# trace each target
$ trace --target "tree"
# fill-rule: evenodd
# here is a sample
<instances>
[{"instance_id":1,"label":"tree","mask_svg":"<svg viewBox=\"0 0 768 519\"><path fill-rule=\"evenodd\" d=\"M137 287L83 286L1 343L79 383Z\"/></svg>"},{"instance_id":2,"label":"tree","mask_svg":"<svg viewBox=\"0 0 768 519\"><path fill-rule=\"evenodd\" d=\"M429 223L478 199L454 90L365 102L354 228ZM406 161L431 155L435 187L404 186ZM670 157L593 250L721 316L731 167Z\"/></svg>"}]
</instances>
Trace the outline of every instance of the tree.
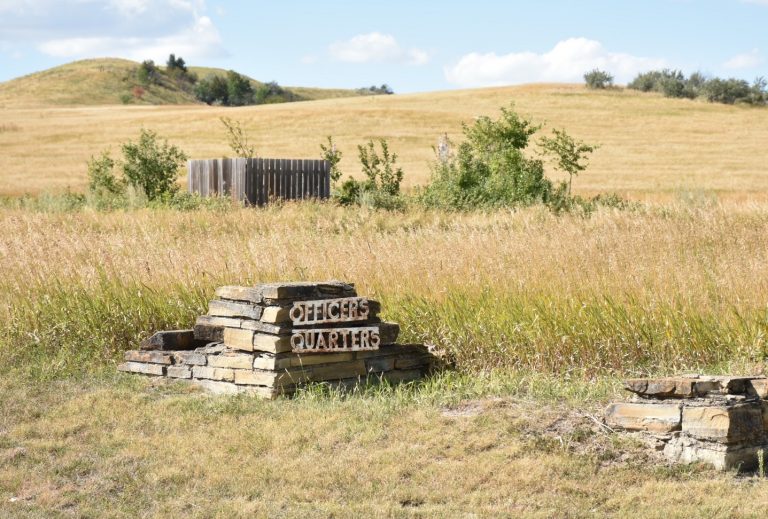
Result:
<instances>
[{"instance_id":1,"label":"tree","mask_svg":"<svg viewBox=\"0 0 768 519\"><path fill-rule=\"evenodd\" d=\"M614 77L607 72L595 68L589 72L585 73L583 77L588 88L595 89L605 89L613 86Z\"/></svg>"},{"instance_id":2,"label":"tree","mask_svg":"<svg viewBox=\"0 0 768 519\"><path fill-rule=\"evenodd\" d=\"M236 157L251 158L255 156L256 154L254 147L248 143L248 137L242 126L240 121L233 120L225 117L221 117L220 120L227 130L229 145Z\"/></svg>"},{"instance_id":3,"label":"tree","mask_svg":"<svg viewBox=\"0 0 768 519\"><path fill-rule=\"evenodd\" d=\"M228 99L226 104L233 106L239 106L254 104L254 91L249 80L245 77L230 69L227 73L227 87Z\"/></svg>"},{"instance_id":4,"label":"tree","mask_svg":"<svg viewBox=\"0 0 768 519\"><path fill-rule=\"evenodd\" d=\"M229 100L228 85L226 79L217 75L210 75L197 83L195 87L195 95L197 99L204 102L209 105L215 104L228 105Z\"/></svg>"},{"instance_id":5,"label":"tree","mask_svg":"<svg viewBox=\"0 0 768 519\"><path fill-rule=\"evenodd\" d=\"M541 137L540 144L543 154L553 157L556 169L568 173L569 177L567 193L570 197L572 185L572 179L582 171L586 169L589 154L595 151L596 146L588 145L581 141L575 139L569 135L564 130L552 129L553 137Z\"/></svg>"},{"instance_id":6,"label":"tree","mask_svg":"<svg viewBox=\"0 0 768 519\"><path fill-rule=\"evenodd\" d=\"M389 152L388 142L384 139L378 139L379 145L381 149L381 155L376 151L374 142L371 140L364 146L358 144L358 152L360 161L363 168L363 172L366 176L369 189L383 193L387 195L394 196L399 194L400 184L403 178L403 173L402 168L394 166L397 160L397 154Z\"/></svg>"},{"instance_id":7,"label":"tree","mask_svg":"<svg viewBox=\"0 0 768 519\"><path fill-rule=\"evenodd\" d=\"M137 79L141 85L146 86L159 82L160 73L152 60L144 60L139 66L137 73Z\"/></svg>"},{"instance_id":8,"label":"tree","mask_svg":"<svg viewBox=\"0 0 768 519\"><path fill-rule=\"evenodd\" d=\"M169 145L166 139L158 143L158 136L154 131L142 129L137 143L129 142L122 145L122 152L124 157L123 174L128 183L144 192L150 201L161 199L166 196L172 195L178 190L178 186L175 182L180 168L187 159L187 155L174 145Z\"/></svg>"},{"instance_id":9,"label":"tree","mask_svg":"<svg viewBox=\"0 0 768 519\"><path fill-rule=\"evenodd\" d=\"M168 72L173 72L177 71L182 74L187 73L187 68L184 60L180 57L176 58L172 52L169 57L166 63L166 67Z\"/></svg>"}]
</instances>

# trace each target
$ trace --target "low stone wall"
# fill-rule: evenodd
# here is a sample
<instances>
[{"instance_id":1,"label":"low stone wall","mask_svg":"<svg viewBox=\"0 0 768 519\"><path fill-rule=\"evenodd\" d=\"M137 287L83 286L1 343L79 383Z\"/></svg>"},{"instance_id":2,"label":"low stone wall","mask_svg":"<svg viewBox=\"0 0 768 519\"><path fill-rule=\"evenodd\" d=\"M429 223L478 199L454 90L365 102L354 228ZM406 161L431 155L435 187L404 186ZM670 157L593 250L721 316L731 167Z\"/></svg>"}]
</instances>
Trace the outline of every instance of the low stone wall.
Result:
<instances>
[{"instance_id":1,"label":"low stone wall","mask_svg":"<svg viewBox=\"0 0 768 519\"><path fill-rule=\"evenodd\" d=\"M640 432L657 442L658 447L672 461L687 463L694 462L707 462L719 469L753 469L758 465L760 456L768 456L768 380L764 377L720 377L692 375L658 379L634 379L626 381L624 388L634 394L632 401L611 404L606 411L606 423L613 428Z\"/></svg>"},{"instance_id":2,"label":"low stone wall","mask_svg":"<svg viewBox=\"0 0 768 519\"><path fill-rule=\"evenodd\" d=\"M435 359L423 345L398 345L399 325L379 320L380 303L357 295L353 285L336 281L316 283L276 283L245 287L226 286L216 290L216 298L210 302L208 313L198 318L193 329L158 332L141 344L140 349L127 351L123 363L118 366L119 371L186 381L218 393L247 392L269 398L291 394L308 383L323 382L339 387L348 387L368 381L396 383L420 379L433 368Z\"/></svg>"}]
</instances>

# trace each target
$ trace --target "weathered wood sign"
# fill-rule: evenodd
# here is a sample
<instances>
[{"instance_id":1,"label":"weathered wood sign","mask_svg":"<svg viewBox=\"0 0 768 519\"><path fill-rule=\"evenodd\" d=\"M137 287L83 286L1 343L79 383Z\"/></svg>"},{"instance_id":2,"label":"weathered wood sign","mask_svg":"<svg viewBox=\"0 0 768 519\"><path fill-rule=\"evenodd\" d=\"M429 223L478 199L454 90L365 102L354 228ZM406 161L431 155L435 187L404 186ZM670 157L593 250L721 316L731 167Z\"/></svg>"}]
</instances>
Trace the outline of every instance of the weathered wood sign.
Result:
<instances>
[{"instance_id":1,"label":"weathered wood sign","mask_svg":"<svg viewBox=\"0 0 768 519\"><path fill-rule=\"evenodd\" d=\"M380 331L378 325L351 327L301 328L292 330L291 347L294 352L328 352L378 350L380 343ZM289 314L292 324L298 327L345 323L366 322L371 315L371 306L368 298L354 297L294 302Z\"/></svg>"}]
</instances>

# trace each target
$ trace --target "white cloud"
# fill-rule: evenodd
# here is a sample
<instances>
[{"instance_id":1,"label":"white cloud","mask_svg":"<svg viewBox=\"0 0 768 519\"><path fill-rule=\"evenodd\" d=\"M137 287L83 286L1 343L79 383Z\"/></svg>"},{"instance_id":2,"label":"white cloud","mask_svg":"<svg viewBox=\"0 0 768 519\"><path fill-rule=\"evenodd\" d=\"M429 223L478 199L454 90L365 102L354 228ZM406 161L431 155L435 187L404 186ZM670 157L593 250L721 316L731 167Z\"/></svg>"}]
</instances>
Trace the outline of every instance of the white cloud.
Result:
<instances>
[{"instance_id":1,"label":"white cloud","mask_svg":"<svg viewBox=\"0 0 768 519\"><path fill-rule=\"evenodd\" d=\"M754 49L747 53L738 54L727 61L722 65L726 68L735 70L756 68L764 62L764 60L758 49Z\"/></svg>"},{"instance_id":2,"label":"white cloud","mask_svg":"<svg viewBox=\"0 0 768 519\"><path fill-rule=\"evenodd\" d=\"M219 32L210 18L205 15L205 0L13 0L0 0L0 41L31 44L47 55L59 57L74 58L112 56L138 60L151 59L163 62L171 52L189 59L226 55Z\"/></svg>"},{"instance_id":3,"label":"white cloud","mask_svg":"<svg viewBox=\"0 0 768 519\"><path fill-rule=\"evenodd\" d=\"M584 72L597 68L613 74L617 82L622 83L630 80L639 72L666 66L666 62L662 59L639 57L622 53L610 52L604 48L600 42L584 38L571 38L559 42L549 51L541 54L528 51L499 55L495 53L471 53L462 57L454 64L444 69L446 79L451 83L462 86L493 86L537 82L582 82Z\"/></svg>"},{"instance_id":4,"label":"white cloud","mask_svg":"<svg viewBox=\"0 0 768 519\"><path fill-rule=\"evenodd\" d=\"M171 52L188 60L194 58L215 57L225 54L218 31L207 16L197 18L193 26L167 36L146 38L142 37L105 37L67 38L45 41L38 46L39 50L52 56L69 58L93 56L117 56L140 61L147 59L163 62Z\"/></svg>"},{"instance_id":5,"label":"white cloud","mask_svg":"<svg viewBox=\"0 0 768 519\"><path fill-rule=\"evenodd\" d=\"M355 36L348 40L334 43L329 46L329 51L332 58L339 61L353 63L396 62L417 65L426 64L429 60L428 52L418 49L403 49L392 35L373 32Z\"/></svg>"}]
</instances>

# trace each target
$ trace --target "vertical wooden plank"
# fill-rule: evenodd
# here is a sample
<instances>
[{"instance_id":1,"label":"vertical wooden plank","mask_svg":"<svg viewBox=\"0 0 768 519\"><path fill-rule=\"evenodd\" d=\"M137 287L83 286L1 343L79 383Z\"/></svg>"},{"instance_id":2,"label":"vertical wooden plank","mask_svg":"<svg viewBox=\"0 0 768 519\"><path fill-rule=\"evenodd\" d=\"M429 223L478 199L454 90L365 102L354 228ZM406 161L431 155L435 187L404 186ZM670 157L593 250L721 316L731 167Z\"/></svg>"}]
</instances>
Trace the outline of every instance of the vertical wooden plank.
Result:
<instances>
[{"instance_id":1,"label":"vertical wooden plank","mask_svg":"<svg viewBox=\"0 0 768 519\"><path fill-rule=\"evenodd\" d=\"M296 194L297 182L296 183L297 177L297 164L298 160L292 158L291 163L291 185L290 196L291 200L296 200L297 198Z\"/></svg>"},{"instance_id":2,"label":"vertical wooden plank","mask_svg":"<svg viewBox=\"0 0 768 519\"><path fill-rule=\"evenodd\" d=\"M262 181L263 181L261 164L262 160L259 158L255 159L251 159L253 163L252 165L253 169L252 176L253 174L254 190L254 199L257 206L262 206L262 192L263 194Z\"/></svg>"},{"instance_id":3,"label":"vertical wooden plank","mask_svg":"<svg viewBox=\"0 0 768 519\"><path fill-rule=\"evenodd\" d=\"M262 206L266 203L267 180L265 159L259 157L258 162L259 175L258 179L259 199L259 205Z\"/></svg>"},{"instance_id":4,"label":"vertical wooden plank","mask_svg":"<svg viewBox=\"0 0 768 519\"><path fill-rule=\"evenodd\" d=\"M277 194L276 192L277 198L284 199L285 176L284 175L285 159L278 159L276 164L277 178Z\"/></svg>"}]
</instances>

